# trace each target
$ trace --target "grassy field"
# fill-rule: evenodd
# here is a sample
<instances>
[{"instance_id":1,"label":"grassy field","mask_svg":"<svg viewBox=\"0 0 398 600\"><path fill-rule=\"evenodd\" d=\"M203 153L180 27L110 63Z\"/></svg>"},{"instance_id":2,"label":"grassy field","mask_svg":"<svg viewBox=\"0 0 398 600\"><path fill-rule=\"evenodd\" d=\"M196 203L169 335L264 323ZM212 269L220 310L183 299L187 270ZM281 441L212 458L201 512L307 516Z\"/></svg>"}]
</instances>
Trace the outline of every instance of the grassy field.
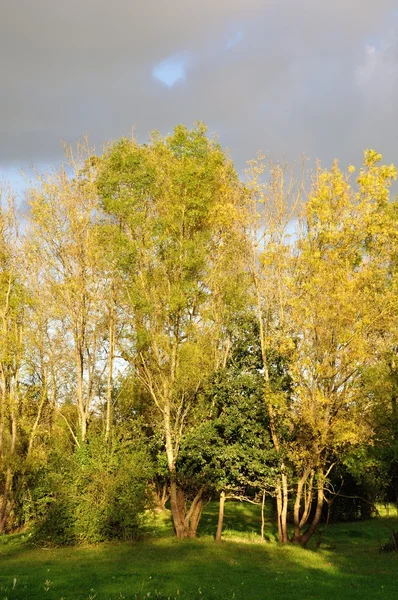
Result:
<instances>
[{"instance_id":1,"label":"grassy field","mask_svg":"<svg viewBox=\"0 0 398 600\"><path fill-rule=\"evenodd\" d=\"M173 539L168 518L160 519L146 540L134 543L107 543L96 546L70 548L40 549L30 543L28 533L2 538L0 542L0 600L124 600L149 598L214 599L242 599L255 600L287 598L294 600L331 600L395 600L398 596L398 553L379 554L379 545L390 537L387 525L398 527L397 517L376 519L363 523L342 524L330 526L325 535L321 549L287 546L281 547L275 541L275 532L269 524L266 533L269 541L263 544L259 540L259 514L256 506L231 503L226 506L225 536L222 544L215 544L212 538L215 527L217 506L211 503L204 512L199 539L180 542Z\"/></svg>"}]
</instances>

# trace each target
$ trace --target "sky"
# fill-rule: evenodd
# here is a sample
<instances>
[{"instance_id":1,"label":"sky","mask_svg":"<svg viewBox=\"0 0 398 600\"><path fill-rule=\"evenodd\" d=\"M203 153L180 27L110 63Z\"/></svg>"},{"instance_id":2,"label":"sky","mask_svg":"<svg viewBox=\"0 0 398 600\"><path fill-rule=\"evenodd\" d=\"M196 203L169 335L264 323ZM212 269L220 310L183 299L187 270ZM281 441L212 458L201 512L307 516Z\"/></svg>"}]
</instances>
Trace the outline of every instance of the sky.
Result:
<instances>
[{"instance_id":1,"label":"sky","mask_svg":"<svg viewBox=\"0 0 398 600\"><path fill-rule=\"evenodd\" d=\"M58 165L62 154L61 140L73 143L87 132L98 153L105 142L133 133L142 142L146 142L150 130L156 129L165 134L181 121L191 127L196 120L204 121L230 152L239 170L261 150L278 158L297 159L304 154L312 159L319 158L326 167L338 156L343 164L360 163L363 149L371 147L382 153L388 162L398 162L398 0L95 0L0 0L0 174L18 185L20 168Z\"/></svg>"}]
</instances>

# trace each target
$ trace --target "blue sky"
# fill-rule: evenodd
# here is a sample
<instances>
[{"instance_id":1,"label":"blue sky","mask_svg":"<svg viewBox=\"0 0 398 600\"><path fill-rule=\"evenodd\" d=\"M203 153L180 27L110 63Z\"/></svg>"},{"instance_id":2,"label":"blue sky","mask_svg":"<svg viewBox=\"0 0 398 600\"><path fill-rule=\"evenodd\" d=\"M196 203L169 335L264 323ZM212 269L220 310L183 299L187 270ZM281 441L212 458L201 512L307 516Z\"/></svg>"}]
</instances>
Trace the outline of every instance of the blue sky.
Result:
<instances>
[{"instance_id":1,"label":"blue sky","mask_svg":"<svg viewBox=\"0 0 398 600\"><path fill-rule=\"evenodd\" d=\"M239 169L260 150L294 160L304 154L315 160L317 156L327 165L336 156L344 163L359 162L364 148L375 147L390 161L398 162L398 0L357 0L328 2L320 0L204 0L200 3L189 0L149 0L145 2L126 0L70 0L66 3L49 0L3 2L0 27L0 173L20 185L18 167L58 165L62 153L61 140L73 143L87 132L99 152L105 142L131 133L133 127L140 141L145 141L150 130L157 129L166 134L180 121L190 125L199 120L205 121L230 151Z\"/></svg>"}]
</instances>

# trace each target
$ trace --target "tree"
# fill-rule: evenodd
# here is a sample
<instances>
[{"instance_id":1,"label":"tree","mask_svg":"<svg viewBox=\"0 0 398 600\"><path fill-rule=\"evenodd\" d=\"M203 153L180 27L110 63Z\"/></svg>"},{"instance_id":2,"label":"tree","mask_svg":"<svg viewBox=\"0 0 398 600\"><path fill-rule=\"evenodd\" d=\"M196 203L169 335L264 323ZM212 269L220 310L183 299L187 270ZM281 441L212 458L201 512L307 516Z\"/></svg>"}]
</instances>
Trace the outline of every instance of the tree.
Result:
<instances>
[{"instance_id":1,"label":"tree","mask_svg":"<svg viewBox=\"0 0 398 600\"><path fill-rule=\"evenodd\" d=\"M36 467L42 456L43 443L38 444L36 456L34 444L38 437L46 437L38 435L39 427L43 421L43 409L45 398L42 387L35 384L35 371L30 362L31 351L30 344L35 325L30 319L34 313L32 296L27 286L23 268L24 259L14 202L14 198L9 190L3 189L0 193L0 313L1 322L0 357L0 534L13 524L17 526L23 497L26 490L27 480Z\"/></svg>"},{"instance_id":2,"label":"tree","mask_svg":"<svg viewBox=\"0 0 398 600\"><path fill-rule=\"evenodd\" d=\"M226 366L214 374L205 387L203 394L203 422L183 437L179 459L179 471L187 480L200 482L207 485L210 493L218 493L220 497L219 518L215 541L221 541L225 500L233 498L253 502L260 496L263 500L272 483L276 466L276 458L268 432L268 417L263 401L261 358L257 322L252 314L241 315L230 327L231 348Z\"/></svg>"},{"instance_id":3,"label":"tree","mask_svg":"<svg viewBox=\"0 0 398 600\"><path fill-rule=\"evenodd\" d=\"M106 270L100 240L99 224L102 218L94 183L94 170L87 168L87 159L91 152L85 142L74 155L70 149L66 149L68 165L53 174L38 175L37 186L29 188L28 197L30 207L28 235L29 257L41 293L46 299L46 315L44 319L50 347L62 349L62 362L67 362L67 368L63 370L58 367L51 380L52 393L58 403L74 400L77 411L77 424L71 423L64 412L60 412L77 446L86 441L88 425L95 404L99 403L104 373L108 370L106 392L106 436L109 436L112 376L114 367L115 324L114 297L111 270Z\"/></svg>"},{"instance_id":4,"label":"tree","mask_svg":"<svg viewBox=\"0 0 398 600\"><path fill-rule=\"evenodd\" d=\"M382 260L371 260L369 249L369 236L380 212L380 206L388 202L388 189L395 174L393 166L379 166L380 156L368 150L354 190L336 162L331 171L317 170L308 200L303 206L294 243L288 237L288 226L292 227L292 193L295 188L278 165L272 167L270 182L260 187L257 178L261 171L255 163L252 169L256 203L259 196L271 217L261 236L255 236L251 264L261 330L265 379L265 400L268 407L271 433L275 448L280 453L280 480L276 482L279 539L282 543L288 541L287 512L291 486L294 482L294 531L292 540L305 546L318 527L325 498L325 485L331 470L348 449L363 442L368 436L368 428L364 417L369 409L369 397L364 394L360 384L362 368L373 362L382 343L381 332L386 330L393 314L393 297L386 286L385 267ZM269 361L273 348L286 357L291 384L290 391L282 393L269 382ZM314 492L316 497L315 512L311 515ZM308 529L303 530L311 517Z\"/></svg>"},{"instance_id":5,"label":"tree","mask_svg":"<svg viewBox=\"0 0 398 600\"><path fill-rule=\"evenodd\" d=\"M296 297L292 307L292 318L297 331L291 365L291 371L294 382L293 407L299 406L299 433L296 437L305 456L297 485L294 540L305 545L316 530L322 513L325 482L334 464L343 457L346 451L369 437L369 425L365 419L370 408L368 396L362 392L361 377L364 366L374 363L382 344L381 333L391 321L394 303L386 285L384 264L378 260L371 260L368 244L369 227L373 227L383 203L388 202L388 188L396 174L393 166L378 166L381 156L367 150L357 182L358 188L354 192L348 179L335 163L331 171L318 171L312 192L306 206L304 235L299 242L300 254L295 282ZM301 486L315 473L317 501L314 517L307 530L302 534L300 518Z\"/></svg>"},{"instance_id":6,"label":"tree","mask_svg":"<svg viewBox=\"0 0 398 600\"><path fill-rule=\"evenodd\" d=\"M290 309L295 288L288 283L294 275L295 265L294 244L292 240L292 224L297 223L297 217L301 208L304 189L303 177L297 178L295 166L276 163L261 156L256 160L250 161L246 172L251 198L249 205L247 240L248 240L247 267L251 277L253 300L258 322L263 379L264 400L269 419L269 430L274 448L279 458L279 464L274 481L274 494L276 498L278 534L280 543L288 542L287 517L289 494L287 452L292 426L289 422L289 411L287 401L291 393L292 384L288 366L294 345L294 331L291 320ZM276 368L279 377L272 377L272 372Z\"/></svg>"},{"instance_id":7,"label":"tree","mask_svg":"<svg viewBox=\"0 0 398 600\"><path fill-rule=\"evenodd\" d=\"M115 234L119 235L120 263L123 274L126 310L130 313L130 330L134 337L129 358L137 376L149 395L157 415L156 427L162 432L170 480L170 499L176 537L195 536L197 523L192 521L192 506L202 506L203 488L198 490L189 511L186 506L186 498L178 482L177 462L183 433L194 421L194 408L200 387L211 372L221 365L228 350L225 333L225 325L229 313L240 301L239 265L235 258L239 255L240 233L235 221L239 220L243 200L242 189L232 164L217 142L207 138L205 126L199 125L191 131L179 125L171 136L164 138L155 133L148 144L139 146L135 140L123 139L112 146L96 164L98 191L105 209L115 221Z\"/></svg>"}]
</instances>

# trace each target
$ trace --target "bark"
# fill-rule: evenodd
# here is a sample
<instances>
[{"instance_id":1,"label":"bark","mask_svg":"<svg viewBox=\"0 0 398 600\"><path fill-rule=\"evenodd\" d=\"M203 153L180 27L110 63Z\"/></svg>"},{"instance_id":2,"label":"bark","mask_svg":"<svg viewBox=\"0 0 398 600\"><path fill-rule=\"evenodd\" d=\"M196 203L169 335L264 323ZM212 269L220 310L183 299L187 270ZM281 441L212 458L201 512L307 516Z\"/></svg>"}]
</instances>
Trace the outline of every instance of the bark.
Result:
<instances>
[{"instance_id":1,"label":"bark","mask_svg":"<svg viewBox=\"0 0 398 600\"><path fill-rule=\"evenodd\" d=\"M299 525L300 529L307 523L311 510L313 494L314 470L311 470L309 481L307 481L305 485L304 502L304 509Z\"/></svg>"},{"instance_id":2,"label":"bark","mask_svg":"<svg viewBox=\"0 0 398 600\"><path fill-rule=\"evenodd\" d=\"M201 490L194 499L188 512L186 512L186 500L185 495L179 487L177 483L177 476L175 464L176 460L172 437L170 413L170 404L166 403L163 411L164 417L164 424L166 452L170 477L170 504L175 534L178 539L182 539L186 537L195 537L197 527L201 514L201 498L204 490Z\"/></svg>"},{"instance_id":3,"label":"bark","mask_svg":"<svg viewBox=\"0 0 398 600\"><path fill-rule=\"evenodd\" d=\"M203 509L203 494L204 488L201 488L193 500L188 511L186 509L186 498L184 493L176 484L175 473L171 480L170 487L170 502L174 528L177 539L192 538L196 537L197 529Z\"/></svg>"},{"instance_id":4,"label":"bark","mask_svg":"<svg viewBox=\"0 0 398 600\"><path fill-rule=\"evenodd\" d=\"M314 516L312 521L309 527L305 533L301 535L299 541L300 545L305 546L314 534L318 528L321 518L322 514L322 510L324 502L324 483L325 479L323 475L318 476L317 489L317 502Z\"/></svg>"},{"instance_id":5,"label":"bark","mask_svg":"<svg viewBox=\"0 0 398 600\"><path fill-rule=\"evenodd\" d=\"M195 497L186 516L184 521L185 527L185 536L191 538L195 538L203 507L203 493L204 489L202 487Z\"/></svg>"},{"instance_id":6,"label":"bark","mask_svg":"<svg viewBox=\"0 0 398 600\"><path fill-rule=\"evenodd\" d=\"M13 473L9 467L7 470L2 500L0 508L0 535L4 533L8 518L11 508L9 500L12 491Z\"/></svg>"},{"instance_id":7,"label":"bark","mask_svg":"<svg viewBox=\"0 0 398 600\"><path fill-rule=\"evenodd\" d=\"M288 500L288 487L287 476L283 472L281 477L282 481L282 499L283 503L281 517L281 524L282 536L281 543L285 543L288 542L287 518Z\"/></svg>"},{"instance_id":8,"label":"bark","mask_svg":"<svg viewBox=\"0 0 398 600\"><path fill-rule=\"evenodd\" d=\"M261 514L261 541L264 542L265 540L264 532L265 528L265 516L264 512L265 506L265 490L264 490L262 495Z\"/></svg>"},{"instance_id":9,"label":"bark","mask_svg":"<svg viewBox=\"0 0 398 600\"><path fill-rule=\"evenodd\" d=\"M165 438L166 453L170 478L170 504L174 528L176 537L180 539L185 537L184 525L185 511L185 498L182 492L177 486L175 461L170 419L170 407L167 402L163 410Z\"/></svg>"},{"instance_id":10,"label":"bark","mask_svg":"<svg viewBox=\"0 0 398 600\"><path fill-rule=\"evenodd\" d=\"M297 487L296 496L294 506L294 532L292 540L294 542L299 542L300 537L301 533L301 527L302 527L300 515L304 487L310 474L310 470L306 469L303 475L298 482ZM307 504L305 504L304 513L308 508Z\"/></svg>"},{"instance_id":11,"label":"bark","mask_svg":"<svg viewBox=\"0 0 398 600\"><path fill-rule=\"evenodd\" d=\"M287 515L288 503L288 482L286 474L282 473L280 477L280 480L276 486L277 509L278 539L279 543L287 543L288 541Z\"/></svg>"},{"instance_id":12,"label":"bark","mask_svg":"<svg viewBox=\"0 0 398 600\"><path fill-rule=\"evenodd\" d=\"M0 399L1 397L0 416L0 459L3 455L3 444L5 424L6 404L6 379L4 371L4 368L2 364L0 364L1 370L1 394Z\"/></svg>"},{"instance_id":13,"label":"bark","mask_svg":"<svg viewBox=\"0 0 398 600\"><path fill-rule=\"evenodd\" d=\"M222 532L224 516L225 497L225 493L223 490L220 494L219 508L219 512L217 529L215 539L216 542L220 542L222 537Z\"/></svg>"},{"instance_id":14,"label":"bark","mask_svg":"<svg viewBox=\"0 0 398 600\"><path fill-rule=\"evenodd\" d=\"M170 503L175 534L178 539L182 539L186 537L185 524L185 510L186 504L184 495L182 491L178 487L176 481L176 476L175 471L170 474L171 478L170 487Z\"/></svg>"},{"instance_id":15,"label":"bark","mask_svg":"<svg viewBox=\"0 0 398 600\"><path fill-rule=\"evenodd\" d=\"M163 485L158 484L153 486L153 495L154 501L156 505L156 510L162 512L166 510L166 504L170 497L169 489L169 485L166 483L161 484Z\"/></svg>"},{"instance_id":16,"label":"bark","mask_svg":"<svg viewBox=\"0 0 398 600\"><path fill-rule=\"evenodd\" d=\"M276 486L277 504L278 535L278 539L279 543L283 544L288 542L287 512L288 504L288 498L287 479L286 475L281 476L280 483Z\"/></svg>"},{"instance_id":17,"label":"bark","mask_svg":"<svg viewBox=\"0 0 398 600\"><path fill-rule=\"evenodd\" d=\"M46 386L42 392L42 395L36 416L29 439L27 454L27 456L30 456L38 427L40 422L43 409L45 403L48 398L47 395L47 391Z\"/></svg>"},{"instance_id":18,"label":"bark","mask_svg":"<svg viewBox=\"0 0 398 600\"><path fill-rule=\"evenodd\" d=\"M80 434L80 441L84 444L86 439L87 429L87 420L85 408L84 404L83 389L84 365L83 352L78 336L75 342L76 346L75 355L76 359L77 379L77 385L76 392L78 411L79 416Z\"/></svg>"},{"instance_id":19,"label":"bark","mask_svg":"<svg viewBox=\"0 0 398 600\"><path fill-rule=\"evenodd\" d=\"M114 353L115 337L115 327L114 321L113 306L109 312L109 345L108 368L107 384L106 403L106 413L105 436L105 440L108 440L110 433L112 416L111 411L112 413L112 396L113 374Z\"/></svg>"}]
</instances>

